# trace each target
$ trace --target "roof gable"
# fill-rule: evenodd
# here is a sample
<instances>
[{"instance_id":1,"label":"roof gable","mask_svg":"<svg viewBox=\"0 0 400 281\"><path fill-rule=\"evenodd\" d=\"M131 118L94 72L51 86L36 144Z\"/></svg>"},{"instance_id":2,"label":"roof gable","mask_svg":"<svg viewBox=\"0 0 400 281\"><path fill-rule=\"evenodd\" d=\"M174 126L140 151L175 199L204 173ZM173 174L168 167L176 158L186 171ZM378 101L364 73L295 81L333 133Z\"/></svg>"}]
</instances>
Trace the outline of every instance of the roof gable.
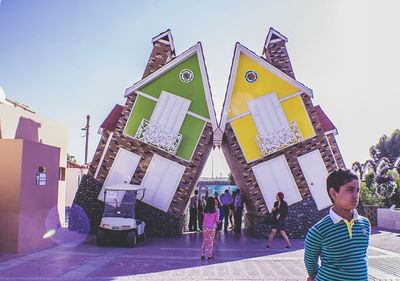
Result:
<instances>
[{"instance_id":1,"label":"roof gable","mask_svg":"<svg viewBox=\"0 0 400 281\"><path fill-rule=\"evenodd\" d=\"M214 131L217 127L217 124L206 67L200 42L159 69L145 78L125 90L125 98L136 91L139 91L158 99L163 90L191 100L192 102L188 110L210 120ZM185 69L189 69L193 74L193 78L189 83L185 83L181 75Z\"/></svg>"},{"instance_id":2,"label":"roof gable","mask_svg":"<svg viewBox=\"0 0 400 281\"><path fill-rule=\"evenodd\" d=\"M221 120L220 127L223 132L225 129L226 123L229 117L229 110L231 106L232 102L232 95L235 89L236 80L239 75L243 75L243 73L238 73L240 72L239 65L241 57L246 57L252 60L255 64L260 66L266 71L265 73L269 72L286 83L288 85L312 97L312 90L305 86L299 82L278 69L274 66L263 59L239 43L237 43L235 48L227 89L223 108L221 116Z\"/></svg>"}]
</instances>

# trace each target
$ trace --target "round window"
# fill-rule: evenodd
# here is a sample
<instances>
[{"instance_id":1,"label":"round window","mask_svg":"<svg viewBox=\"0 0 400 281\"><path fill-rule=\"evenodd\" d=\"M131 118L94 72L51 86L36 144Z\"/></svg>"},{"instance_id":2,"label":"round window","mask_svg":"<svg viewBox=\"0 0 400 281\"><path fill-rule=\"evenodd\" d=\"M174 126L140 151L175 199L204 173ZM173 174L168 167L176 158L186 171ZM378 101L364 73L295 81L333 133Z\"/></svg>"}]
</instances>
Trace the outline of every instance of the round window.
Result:
<instances>
[{"instance_id":1,"label":"round window","mask_svg":"<svg viewBox=\"0 0 400 281\"><path fill-rule=\"evenodd\" d=\"M245 72L245 80L250 83L254 83L257 80L258 76L256 72L252 70Z\"/></svg>"},{"instance_id":2,"label":"round window","mask_svg":"<svg viewBox=\"0 0 400 281\"><path fill-rule=\"evenodd\" d=\"M184 83L190 83L194 78L194 73L189 69L185 69L181 71L179 75L179 79Z\"/></svg>"}]
</instances>

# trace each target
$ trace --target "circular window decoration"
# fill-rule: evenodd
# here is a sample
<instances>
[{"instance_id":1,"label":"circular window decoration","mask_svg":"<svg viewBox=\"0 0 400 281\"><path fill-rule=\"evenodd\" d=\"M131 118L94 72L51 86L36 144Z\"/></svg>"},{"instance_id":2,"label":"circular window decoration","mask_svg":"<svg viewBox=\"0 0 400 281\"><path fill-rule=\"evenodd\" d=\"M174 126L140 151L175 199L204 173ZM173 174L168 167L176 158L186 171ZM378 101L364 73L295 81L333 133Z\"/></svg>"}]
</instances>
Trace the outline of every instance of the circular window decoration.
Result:
<instances>
[{"instance_id":1,"label":"circular window decoration","mask_svg":"<svg viewBox=\"0 0 400 281\"><path fill-rule=\"evenodd\" d=\"M258 76L256 72L252 70L245 72L245 80L250 83L254 83L258 78Z\"/></svg>"},{"instance_id":2,"label":"circular window decoration","mask_svg":"<svg viewBox=\"0 0 400 281\"><path fill-rule=\"evenodd\" d=\"M184 69L180 72L179 77L179 79L184 83L190 83L194 78L194 73L189 69Z\"/></svg>"}]
</instances>

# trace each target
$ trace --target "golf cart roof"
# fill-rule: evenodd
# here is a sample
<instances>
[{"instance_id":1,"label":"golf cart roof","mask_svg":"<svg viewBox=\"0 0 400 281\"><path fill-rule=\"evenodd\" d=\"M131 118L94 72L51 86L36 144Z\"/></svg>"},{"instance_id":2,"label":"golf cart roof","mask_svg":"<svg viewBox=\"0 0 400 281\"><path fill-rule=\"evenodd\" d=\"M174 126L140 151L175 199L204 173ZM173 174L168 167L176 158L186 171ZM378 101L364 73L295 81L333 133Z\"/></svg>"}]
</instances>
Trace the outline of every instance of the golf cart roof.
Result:
<instances>
[{"instance_id":1,"label":"golf cart roof","mask_svg":"<svg viewBox=\"0 0 400 281\"><path fill-rule=\"evenodd\" d=\"M120 191L136 191L145 190L146 188L140 185L129 184L125 183L120 183L122 184L118 184L110 186L105 187L105 190Z\"/></svg>"}]
</instances>

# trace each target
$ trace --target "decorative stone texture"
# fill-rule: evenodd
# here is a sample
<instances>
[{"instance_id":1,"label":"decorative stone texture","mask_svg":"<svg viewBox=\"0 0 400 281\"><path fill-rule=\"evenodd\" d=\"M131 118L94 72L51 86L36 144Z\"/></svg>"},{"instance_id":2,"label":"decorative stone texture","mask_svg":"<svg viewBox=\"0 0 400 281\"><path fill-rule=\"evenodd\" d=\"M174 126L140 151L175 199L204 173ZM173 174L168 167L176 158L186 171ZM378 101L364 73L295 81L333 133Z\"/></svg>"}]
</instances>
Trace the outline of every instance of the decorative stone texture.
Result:
<instances>
[{"instance_id":1,"label":"decorative stone texture","mask_svg":"<svg viewBox=\"0 0 400 281\"><path fill-rule=\"evenodd\" d=\"M288 53L286 48L285 41L281 40L281 41L274 43L270 43L264 51L265 57L265 59L269 62L274 66L291 77L295 78L292 66L289 57Z\"/></svg>"},{"instance_id":2,"label":"decorative stone texture","mask_svg":"<svg viewBox=\"0 0 400 281\"><path fill-rule=\"evenodd\" d=\"M346 169L345 164L343 160L342 156L336 141L335 137L332 132L326 136L330 145L331 148L337 164L339 168Z\"/></svg>"},{"instance_id":3,"label":"decorative stone texture","mask_svg":"<svg viewBox=\"0 0 400 281\"><path fill-rule=\"evenodd\" d=\"M377 210L379 207L380 206L367 205L363 205L363 207L365 215L369 220L372 226L377 226Z\"/></svg>"},{"instance_id":4,"label":"decorative stone texture","mask_svg":"<svg viewBox=\"0 0 400 281\"><path fill-rule=\"evenodd\" d=\"M97 199L102 187L102 184L90 176L84 175L82 178L72 205L70 211L68 230L76 230L83 233L89 233L94 234L96 232L101 220L104 207L104 203Z\"/></svg>"},{"instance_id":5,"label":"decorative stone texture","mask_svg":"<svg viewBox=\"0 0 400 281\"><path fill-rule=\"evenodd\" d=\"M314 202L311 198L307 198L295 204L289 206L289 214L287 220L287 227L286 232L289 238L296 238L296 239L305 237L309 228L310 228L322 218L329 214L329 208L318 211ZM257 238L263 239L268 237L271 231L271 225L267 225L265 222L266 215L258 215L246 214L245 219L245 228Z\"/></svg>"},{"instance_id":6,"label":"decorative stone texture","mask_svg":"<svg viewBox=\"0 0 400 281\"><path fill-rule=\"evenodd\" d=\"M184 228L185 220L185 216L177 217L153 207L141 201L137 201L136 208L136 218L139 219L144 220L146 224L145 228L146 236L151 237L180 237Z\"/></svg>"}]
</instances>

